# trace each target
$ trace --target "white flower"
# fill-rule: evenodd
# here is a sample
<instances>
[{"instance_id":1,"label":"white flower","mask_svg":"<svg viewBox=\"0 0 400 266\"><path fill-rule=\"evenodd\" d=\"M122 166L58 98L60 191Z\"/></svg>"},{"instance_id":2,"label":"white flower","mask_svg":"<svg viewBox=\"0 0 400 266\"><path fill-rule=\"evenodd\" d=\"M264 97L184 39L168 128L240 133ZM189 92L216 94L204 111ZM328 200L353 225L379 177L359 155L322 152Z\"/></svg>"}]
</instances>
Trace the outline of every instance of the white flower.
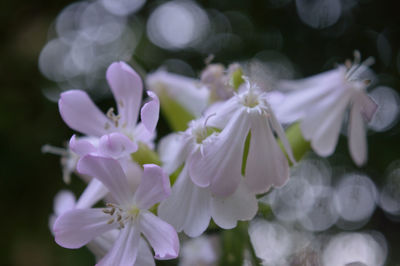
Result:
<instances>
[{"instance_id":1,"label":"white flower","mask_svg":"<svg viewBox=\"0 0 400 266\"><path fill-rule=\"evenodd\" d=\"M242 172L242 164L246 138L251 134L249 150L245 167L244 181L251 191L256 194L267 192L271 186L283 186L289 178L289 167L288 162L273 133L275 131L282 143L290 159L294 161L291 149L284 132L276 118L267 101L268 94L247 82L246 86L237 94L227 101L219 105L211 110L217 114L210 118L210 125L219 128L223 128L222 132L217 135L209 137L204 141L202 152L198 152L188 159L190 176L195 184L201 187L210 187L211 192L220 196L227 196L234 193L243 179Z\"/></svg>"},{"instance_id":2,"label":"white flower","mask_svg":"<svg viewBox=\"0 0 400 266\"><path fill-rule=\"evenodd\" d=\"M185 132L178 135L171 135L167 139L163 140L160 149L160 156L165 165L167 172L172 172L185 162L185 165L172 189L171 196L161 203L158 209L159 216L174 226L177 231L183 231L188 235L192 237L200 236L207 228L211 217L217 225L225 229L230 229L235 227L238 220L251 220L257 212L258 207L255 195L249 190L244 182L241 182L233 194L226 196L218 196L213 193L209 187L202 188L194 184L189 175L190 160L202 151L203 141L214 136L214 135L207 137L207 130L204 119L201 119L191 122L189 127Z\"/></svg>"},{"instance_id":3,"label":"white flower","mask_svg":"<svg viewBox=\"0 0 400 266\"><path fill-rule=\"evenodd\" d=\"M311 141L311 146L316 153L321 156L328 156L333 153L337 143L345 111L350 108L348 128L349 147L351 156L356 164L360 166L366 162L367 156L367 143L365 133L365 121L370 121L377 109L377 105L365 92L366 88L370 82L371 74L368 66L373 63L372 57L361 63L359 53L355 52L355 60L353 64L347 62L346 66L342 65L337 68L312 77L297 81L282 81L279 85L281 89L289 91L281 105L276 111L278 117L281 122L291 122L299 120L302 132L305 139Z\"/></svg>"}]
</instances>

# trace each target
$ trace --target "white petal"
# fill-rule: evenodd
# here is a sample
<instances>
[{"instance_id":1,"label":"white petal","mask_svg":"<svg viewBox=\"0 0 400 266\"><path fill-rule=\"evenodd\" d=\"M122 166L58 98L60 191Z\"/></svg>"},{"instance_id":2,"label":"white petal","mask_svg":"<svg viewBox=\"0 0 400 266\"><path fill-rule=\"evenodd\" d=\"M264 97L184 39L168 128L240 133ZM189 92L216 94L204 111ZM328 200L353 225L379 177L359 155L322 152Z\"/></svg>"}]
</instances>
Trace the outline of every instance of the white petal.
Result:
<instances>
[{"instance_id":1,"label":"white petal","mask_svg":"<svg viewBox=\"0 0 400 266\"><path fill-rule=\"evenodd\" d=\"M252 192L258 194L267 192L271 186L283 186L289 178L289 167L288 162L282 151L278 145L268 122L267 118L258 115L252 117L251 126L251 138L245 173L245 181Z\"/></svg>"},{"instance_id":2,"label":"white petal","mask_svg":"<svg viewBox=\"0 0 400 266\"><path fill-rule=\"evenodd\" d=\"M287 81L281 82L278 86L286 87L290 84L299 88L287 94L284 100L280 105L276 107L276 114L279 118L281 122L289 123L301 119L305 117L308 110L314 106L316 102L329 95L336 87L341 86L345 75L340 71L336 70L330 71L308 79L297 81Z\"/></svg>"},{"instance_id":3,"label":"white petal","mask_svg":"<svg viewBox=\"0 0 400 266\"><path fill-rule=\"evenodd\" d=\"M143 89L142 82L140 77L130 66L123 62L116 62L111 64L107 70L106 77L115 99L118 107L118 112L121 116L120 124L130 128L134 127L137 121L140 105L142 98L142 93Z\"/></svg>"},{"instance_id":4,"label":"white petal","mask_svg":"<svg viewBox=\"0 0 400 266\"><path fill-rule=\"evenodd\" d=\"M107 195L108 191L108 190L100 181L95 178L93 178L89 183L80 197L76 204L76 208L83 209L92 207L95 204Z\"/></svg>"},{"instance_id":5,"label":"white petal","mask_svg":"<svg viewBox=\"0 0 400 266\"><path fill-rule=\"evenodd\" d=\"M155 131L151 132L148 131L142 122L138 123L140 124L137 124L134 130L134 133L133 133L135 141L144 143L152 149L154 149L154 140L156 136L156 132Z\"/></svg>"},{"instance_id":6,"label":"white petal","mask_svg":"<svg viewBox=\"0 0 400 266\"><path fill-rule=\"evenodd\" d=\"M161 167L153 164L144 164L144 172L139 186L135 193L135 200L138 205L139 209L148 209L155 204L163 200L169 196L171 192L170 183L168 176L164 172Z\"/></svg>"},{"instance_id":7,"label":"white petal","mask_svg":"<svg viewBox=\"0 0 400 266\"><path fill-rule=\"evenodd\" d=\"M238 221L245 221L250 220L256 215L258 208L258 203L256 198L242 181L235 193L225 198L213 197L211 203L212 217L215 223L222 228L226 229L230 229L235 227Z\"/></svg>"},{"instance_id":8,"label":"white petal","mask_svg":"<svg viewBox=\"0 0 400 266\"><path fill-rule=\"evenodd\" d=\"M242 177L241 173L244 144L249 131L250 125L248 115L245 111L239 110L231 119L227 126L219 135L214 138L209 137L210 142L204 142L204 157L198 151L188 158L189 169L189 173L193 181L196 185L204 187L208 185L205 178L211 178L210 183L210 188L213 193L220 196L226 196L234 193Z\"/></svg>"},{"instance_id":9,"label":"white petal","mask_svg":"<svg viewBox=\"0 0 400 266\"><path fill-rule=\"evenodd\" d=\"M141 231L155 251L155 259L172 259L177 257L179 252L179 241L178 236L174 228L170 225L151 213L146 211L141 211L139 220Z\"/></svg>"},{"instance_id":10,"label":"white petal","mask_svg":"<svg viewBox=\"0 0 400 266\"><path fill-rule=\"evenodd\" d=\"M97 108L93 102L89 97L86 92L78 90L71 90L65 92L61 94L60 99L58 103L60 113L65 123L71 128L77 131L87 135L96 136L100 136L107 133L107 132L111 132L113 126L110 122L108 118ZM107 131L107 127L110 127Z\"/></svg>"},{"instance_id":11,"label":"white petal","mask_svg":"<svg viewBox=\"0 0 400 266\"><path fill-rule=\"evenodd\" d=\"M121 230L119 235L112 248L102 260L98 262L97 266L119 266L134 265L137 255L139 249L140 231L136 227L131 224L126 224L126 226Z\"/></svg>"},{"instance_id":12,"label":"white petal","mask_svg":"<svg viewBox=\"0 0 400 266\"><path fill-rule=\"evenodd\" d=\"M209 118L207 125L213 127L219 128L221 129L225 127L228 123L234 114L236 110L240 107L237 102L237 97L233 97L227 101L223 102L217 102L211 105L205 112L204 117L206 117L210 116L210 120Z\"/></svg>"},{"instance_id":13,"label":"white petal","mask_svg":"<svg viewBox=\"0 0 400 266\"><path fill-rule=\"evenodd\" d=\"M159 70L146 76L146 81L147 87L158 94L162 91L165 91L171 98L175 100L187 110L195 116L199 117L204 110L208 106L209 91L205 86L201 87L199 81L194 79L160 70Z\"/></svg>"},{"instance_id":14,"label":"white petal","mask_svg":"<svg viewBox=\"0 0 400 266\"><path fill-rule=\"evenodd\" d=\"M294 165L296 162L294 158L292 150L285 133L281 125L278 121L273 111L272 110L269 112L270 118L270 122L272 127L277 134L282 143L289 158Z\"/></svg>"},{"instance_id":15,"label":"white petal","mask_svg":"<svg viewBox=\"0 0 400 266\"><path fill-rule=\"evenodd\" d=\"M171 133L160 140L158 144L158 153L162 162L163 168L169 176L172 173L181 166L188 155L188 139L184 138L184 135L179 133Z\"/></svg>"},{"instance_id":16,"label":"white petal","mask_svg":"<svg viewBox=\"0 0 400 266\"><path fill-rule=\"evenodd\" d=\"M75 209L67 212L60 216L56 221L53 229L55 236L55 241L61 246L67 248L80 248L96 237L116 227L114 224L108 224L107 222L110 218L110 216L103 213L101 209Z\"/></svg>"},{"instance_id":17,"label":"white petal","mask_svg":"<svg viewBox=\"0 0 400 266\"><path fill-rule=\"evenodd\" d=\"M129 204L131 200L132 194L129 187L126 177L122 168L118 161L111 158L89 155L87 155L80 159L77 168L79 173L91 176L101 181L105 187L109 190L111 194L118 203L123 204Z\"/></svg>"},{"instance_id":18,"label":"white petal","mask_svg":"<svg viewBox=\"0 0 400 266\"><path fill-rule=\"evenodd\" d=\"M345 92L336 102L332 107L322 111L319 114L313 123L318 123L320 120L320 124L316 126L316 130L312 137L311 141L311 145L313 149L318 155L323 156L327 156L331 155L334 151L337 143L345 111L349 103L350 97L350 92ZM301 124L301 128L303 132L306 127L305 121ZM312 120L315 113L311 115L306 119ZM319 112L319 110L315 110L312 112Z\"/></svg>"},{"instance_id":19,"label":"white petal","mask_svg":"<svg viewBox=\"0 0 400 266\"><path fill-rule=\"evenodd\" d=\"M184 167L173 187L172 190L171 196L169 197L159 205L158 211L159 217L175 227L178 232L183 231L190 237L196 237L203 233L207 229L211 216L209 207L210 205L211 194L208 189L198 187L193 183L188 175L187 167Z\"/></svg>"},{"instance_id":20,"label":"white petal","mask_svg":"<svg viewBox=\"0 0 400 266\"><path fill-rule=\"evenodd\" d=\"M141 110L141 120L143 124L149 132L153 132L155 129L159 118L160 104L159 100L156 94L148 90L147 94L151 97L151 101L150 101L145 104L144 105Z\"/></svg>"},{"instance_id":21,"label":"white petal","mask_svg":"<svg viewBox=\"0 0 400 266\"><path fill-rule=\"evenodd\" d=\"M361 107L361 112L363 116L364 119L369 122L372 119L378 108L378 106L376 102L369 96L364 93L363 91L359 91L354 98L354 96L353 95L354 102L359 102L359 103Z\"/></svg>"},{"instance_id":22,"label":"white petal","mask_svg":"<svg viewBox=\"0 0 400 266\"><path fill-rule=\"evenodd\" d=\"M366 131L365 126L361 112L361 108L358 103L354 103L351 109L350 114L350 118L348 128L348 140L349 148L351 156L355 163L359 166L363 165L367 159L367 148Z\"/></svg>"}]
</instances>

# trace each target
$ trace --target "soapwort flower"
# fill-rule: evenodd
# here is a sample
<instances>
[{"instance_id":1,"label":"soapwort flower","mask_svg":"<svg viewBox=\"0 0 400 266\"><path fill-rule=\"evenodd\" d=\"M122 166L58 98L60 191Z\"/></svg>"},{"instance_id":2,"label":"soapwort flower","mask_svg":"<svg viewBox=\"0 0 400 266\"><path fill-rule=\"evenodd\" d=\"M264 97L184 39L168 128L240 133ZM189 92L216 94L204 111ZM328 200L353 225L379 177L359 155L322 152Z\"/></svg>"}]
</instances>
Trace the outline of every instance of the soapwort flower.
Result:
<instances>
[{"instance_id":1,"label":"soapwort flower","mask_svg":"<svg viewBox=\"0 0 400 266\"><path fill-rule=\"evenodd\" d=\"M246 138L250 138L247 160L245 165L244 181L251 191L256 194L267 192L271 186L283 186L289 178L289 167L288 162L275 137L273 131L278 135L290 159L294 162L291 148L282 128L268 103L268 94L262 91L256 86L247 80L245 86L229 100L211 109L216 115L209 119L210 126L223 129L220 133L204 142L202 152L197 152L188 160L190 176L195 184L201 187L210 187L211 192L217 195L225 197L234 193L243 179L242 167Z\"/></svg>"},{"instance_id":2,"label":"soapwort flower","mask_svg":"<svg viewBox=\"0 0 400 266\"><path fill-rule=\"evenodd\" d=\"M179 243L177 234L173 227L148 211L150 207L168 197L170 193L169 180L160 167L153 165L144 165L144 171L142 180L135 192L131 192L125 173L116 159L92 155L86 155L79 162L77 167L79 172L99 179L109 191L114 200L114 203L108 203L106 208L102 209L97 208L75 209L66 212L57 219L54 225L55 241L60 245L67 248L79 248L105 233L112 230L119 229L118 237L108 253L99 261L98 265L131 265L135 263L139 248L140 234L144 235L154 250L156 259L170 259L178 257Z\"/></svg>"},{"instance_id":3,"label":"soapwort flower","mask_svg":"<svg viewBox=\"0 0 400 266\"><path fill-rule=\"evenodd\" d=\"M232 194L227 196L220 196L213 194L209 187L202 188L193 183L190 177L189 170L190 165L187 162L191 160L197 153L202 153L203 143L209 138L213 138L217 133L208 136L206 124L208 120L202 118L191 122L188 129L184 133L170 135L161 141L159 149L161 159L165 166L166 171L171 173L177 169L184 162L185 164L172 189L171 197L169 197L159 205L158 212L161 218L173 225L177 231L184 231L188 236L195 237L200 235L208 228L211 217L219 227L226 229L234 228L239 220L243 221L252 219L255 215L258 209L257 200L254 194L249 190L244 182L238 185L238 189Z\"/></svg>"},{"instance_id":4,"label":"soapwort flower","mask_svg":"<svg viewBox=\"0 0 400 266\"><path fill-rule=\"evenodd\" d=\"M151 101L147 102L141 109L141 122L137 124L138 117L143 89L141 80L138 74L129 66L123 62L115 62L109 66L106 73L106 77L115 99L118 109L118 115L114 114L114 109L111 107L105 116L95 105L86 92L79 90L72 90L62 93L58 103L61 116L66 124L71 128L79 132L89 136L100 137L104 135L116 132L123 134L129 138L136 146L138 141L145 143L152 147L153 145L152 141L155 135L155 129L159 116L159 101L157 95L150 91L146 92L151 97Z\"/></svg>"},{"instance_id":5,"label":"soapwort flower","mask_svg":"<svg viewBox=\"0 0 400 266\"><path fill-rule=\"evenodd\" d=\"M366 94L366 89L371 82L372 74L368 67L374 62L373 58L369 58L362 62L360 54L357 50L354 55L355 59L353 63L347 61L345 65L341 65L334 69L309 78L296 81L282 81L278 86L284 90L289 91L277 111L277 115L281 122L288 123L299 120L302 132L305 139L311 141L311 146L316 153L321 156L328 156L333 153L337 143L342 123L346 110L350 109L348 125L348 143L351 156L355 163L360 166L366 162L367 158L367 146L365 122L371 120L378 107L376 103Z\"/></svg>"}]
</instances>

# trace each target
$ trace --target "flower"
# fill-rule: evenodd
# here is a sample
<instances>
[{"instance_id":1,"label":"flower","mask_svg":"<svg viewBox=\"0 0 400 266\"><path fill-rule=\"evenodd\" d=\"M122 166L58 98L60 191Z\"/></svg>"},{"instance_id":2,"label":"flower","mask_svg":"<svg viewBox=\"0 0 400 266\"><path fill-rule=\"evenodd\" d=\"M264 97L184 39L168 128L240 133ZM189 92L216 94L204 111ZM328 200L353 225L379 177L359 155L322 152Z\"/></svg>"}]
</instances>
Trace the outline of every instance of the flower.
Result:
<instances>
[{"instance_id":1,"label":"flower","mask_svg":"<svg viewBox=\"0 0 400 266\"><path fill-rule=\"evenodd\" d=\"M208 138L214 137L214 134L207 137L206 119L202 118L191 122L188 129L184 133L171 135L162 141L160 147L160 156L168 172L174 172L182 163L186 162L173 187L171 196L164 201L159 205L158 212L161 218L174 226L177 231L183 231L188 235L192 237L200 236L207 228L211 218L220 227L226 229L234 228L239 220L243 221L252 219L255 215L258 209L257 199L244 182L239 185L235 192L227 196L219 196L212 193L210 187L200 187L193 183L190 177L189 170L190 164L188 163L197 153L202 151L203 142Z\"/></svg>"},{"instance_id":2,"label":"flower","mask_svg":"<svg viewBox=\"0 0 400 266\"><path fill-rule=\"evenodd\" d=\"M100 137L114 132L118 132L125 135L136 144L138 140L152 146L152 140L155 135L154 131L159 117L159 101L156 95L150 91L146 92L153 99L141 108L141 122L137 124L137 122L142 95L142 83L138 74L124 62L117 62L110 65L107 70L106 77L110 86L118 107L118 115L115 115L112 107L105 116L95 105L89 97L86 92L79 90L70 90L62 93L59 102L59 110L63 120L71 128L89 136Z\"/></svg>"},{"instance_id":3,"label":"flower","mask_svg":"<svg viewBox=\"0 0 400 266\"><path fill-rule=\"evenodd\" d=\"M305 139L311 141L311 146L316 153L321 156L328 156L333 153L337 143L344 115L347 109L350 109L348 126L349 148L351 156L355 163L359 166L363 165L366 161L367 157L367 143L365 133L365 121L370 121L377 109L377 104L367 95L365 91L369 84L372 75L368 67L373 63L373 59L369 58L363 62L360 62L360 54L355 51L355 59L353 63L347 62L346 65L341 65L337 68L312 77L296 81L283 81L278 85L281 89L289 90L285 98L280 106L276 111L277 115L281 122L291 122L299 120L302 132Z\"/></svg>"},{"instance_id":4,"label":"flower","mask_svg":"<svg viewBox=\"0 0 400 266\"><path fill-rule=\"evenodd\" d=\"M144 166L144 171L142 180L135 192L131 191L125 174L120 164L115 159L88 154L79 161L77 169L80 173L94 177L100 180L109 191L115 202L107 204L107 208L103 209L96 208L76 209L66 212L57 219L54 225L55 239L58 244L66 248L79 248L88 243L95 238L111 230L119 229L119 234L111 249L101 260L97 265L134 265L139 248L140 234L144 235L154 250L156 259L169 259L178 257L179 245L178 236L173 227L148 211L150 207L168 197L170 193L169 180L160 167L149 164Z\"/></svg>"},{"instance_id":5,"label":"flower","mask_svg":"<svg viewBox=\"0 0 400 266\"><path fill-rule=\"evenodd\" d=\"M201 187L210 187L212 193L219 196L228 196L235 192L244 176L244 181L251 191L257 194L267 192L271 186L283 186L289 178L289 167L287 159L278 144L272 130L276 132L284 147L290 159L294 162L292 152L283 130L267 101L267 94L247 81L246 86L229 100L214 108L215 115L209 119L210 126L224 129L217 135L211 136L204 141L202 152L198 152L188 159L189 173L194 183ZM246 139L251 136L246 164L242 166ZM241 175L244 168L245 174Z\"/></svg>"}]
</instances>

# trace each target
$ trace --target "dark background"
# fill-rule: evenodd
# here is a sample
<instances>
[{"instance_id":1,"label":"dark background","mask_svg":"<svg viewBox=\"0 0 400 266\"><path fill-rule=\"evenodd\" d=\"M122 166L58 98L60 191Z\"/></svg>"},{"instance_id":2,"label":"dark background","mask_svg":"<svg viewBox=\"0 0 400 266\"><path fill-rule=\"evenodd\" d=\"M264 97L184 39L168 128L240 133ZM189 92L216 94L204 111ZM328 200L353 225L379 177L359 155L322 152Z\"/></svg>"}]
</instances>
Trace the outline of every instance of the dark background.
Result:
<instances>
[{"instance_id":1,"label":"dark background","mask_svg":"<svg viewBox=\"0 0 400 266\"><path fill-rule=\"evenodd\" d=\"M48 217L52 211L53 197L61 189L66 187L61 178L61 169L58 157L41 153L41 145L48 144L62 146L72 133L63 123L58 113L57 105L43 97L42 89L55 84L43 77L37 67L39 53L48 40L48 30L58 13L73 1L61 0L43 0L39 1L23 0L15 1L0 1L0 142L0 200L1 204L0 239L0 265L90 265L94 261L90 253L84 248L76 251L67 250L56 245L48 228ZM364 57L373 56L377 59L372 68L380 75L381 83L399 92L399 78L400 18L396 1L362 0L344 14L338 23L325 29L313 29L300 21L293 1L281 8L271 8L269 1L211 0L197 2L204 8L217 10L221 12L237 11L246 15L253 24L253 32L241 31L240 26L232 28L241 39L240 47L233 45L216 53L215 61L226 63L251 58L260 51L267 49L280 51L299 67L303 75L312 75L327 69L335 63L351 57L354 49L359 49ZM379 185L381 177L390 163L400 157L399 143L400 125L385 132L369 136L369 163L363 170ZM146 71L154 70L167 58L184 58L197 72L202 68L205 55L194 51L167 51L157 47L144 38L139 45L139 52L134 57ZM382 232L389 242L389 266L400 262L400 224L389 220L378 207L370 222L362 229L374 229ZM382 55L376 44L377 34L384 34L392 50L389 60L382 60ZM271 30L277 28L282 32L284 43L273 43L266 37ZM145 19L159 2L150 1L136 14ZM349 161L346 139L342 136L337 151L344 154L345 160ZM78 193L83 189L79 179L73 179L70 189ZM155 55L149 61L149 54Z\"/></svg>"}]
</instances>

